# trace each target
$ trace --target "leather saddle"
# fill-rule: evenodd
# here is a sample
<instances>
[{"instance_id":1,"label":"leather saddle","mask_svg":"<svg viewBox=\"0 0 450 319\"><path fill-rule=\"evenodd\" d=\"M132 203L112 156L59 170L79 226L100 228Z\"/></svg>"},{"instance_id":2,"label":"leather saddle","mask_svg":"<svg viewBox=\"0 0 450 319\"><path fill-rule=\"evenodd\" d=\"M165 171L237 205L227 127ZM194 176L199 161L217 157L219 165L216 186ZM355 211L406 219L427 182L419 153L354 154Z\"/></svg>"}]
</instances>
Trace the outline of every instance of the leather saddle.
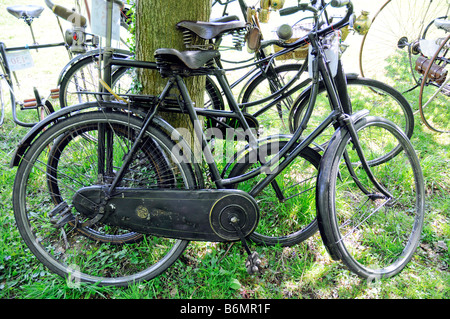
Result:
<instances>
[{"instance_id":1,"label":"leather saddle","mask_svg":"<svg viewBox=\"0 0 450 319\"><path fill-rule=\"evenodd\" d=\"M155 57L164 61L173 62L181 62L187 67L194 70L200 68L210 61L220 56L219 52L215 50L201 51L179 51L175 49L160 48L155 51Z\"/></svg>"},{"instance_id":2,"label":"leather saddle","mask_svg":"<svg viewBox=\"0 0 450 319\"><path fill-rule=\"evenodd\" d=\"M224 33L229 32L236 30L240 30L246 27L245 22L238 21L220 22L213 22L191 21L182 21L175 25L179 28L184 28L189 30L194 33L201 38L207 40L211 40Z\"/></svg>"},{"instance_id":3,"label":"leather saddle","mask_svg":"<svg viewBox=\"0 0 450 319\"><path fill-rule=\"evenodd\" d=\"M24 18L38 18L44 9L44 7L35 5L13 5L15 6L11 6L7 7L7 11L15 17L19 19Z\"/></svg>"}]
</instances>

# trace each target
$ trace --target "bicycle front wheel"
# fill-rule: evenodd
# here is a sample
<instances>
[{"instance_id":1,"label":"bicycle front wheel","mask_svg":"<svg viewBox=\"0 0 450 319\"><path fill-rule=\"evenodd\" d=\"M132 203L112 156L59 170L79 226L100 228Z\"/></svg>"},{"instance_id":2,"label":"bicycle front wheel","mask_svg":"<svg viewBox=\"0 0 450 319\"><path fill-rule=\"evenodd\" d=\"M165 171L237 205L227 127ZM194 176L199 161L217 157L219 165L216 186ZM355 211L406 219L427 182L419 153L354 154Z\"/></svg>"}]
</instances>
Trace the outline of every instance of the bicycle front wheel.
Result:
<instances>
[{"instance_id":1,"label":"bicycle front wheel","mask_svg":"<svg viewBox=\"0 0 450 319\"><path fill-rule=\"evenodd\" d=\"M15 218L20 234L31 251L46 266L53 272L77 282L87 282L108 285L125 286L131 283L151 279L165 271L180 255L187 245L187 241L169 239L134 233L118 227L106 225L101 222L91 223L94 217L87 217L76 210L73 204L74 195L80 188L95 185L109 185L121 166L139 132L142 122L121 112L89 112L79 114L56 124L44 132L31 146L22 159L17 173L13 191L13 201ZM145 134L142 146L136 154L118 187L149 188L195 188L195 180L188 164L175 161L177 157L172 155L174 144L169 137L156 127L151 127Z\"/></svg>"},{"instance_id":2,"label":"bicycle front wheel","mask_svg":"<svg viewBox=\"0 0 450 319\"><path fill-rule=\"evenodd\" d=\"M257 193L255 187L259 181L265 178L266 174L261 174L250 180L234 185L238 189L248 192L258 203L261 215L259 223L254 233L249 236L254 241L260 244L290 246L300 243L316 233L318 229L316 215L316 206L314 196L318 169L321 157L318 153L307 146L282 172L273 172L278 175L273 182ZM276 141L262 145L258 150L258 157L255 152L247 154L244 158L239 160L230 172L229 178L242 175L260 166L262 162L266 162L286 145L288 141Z\"/></svg>"},{"instance_id":3,"label":"bicycle front wheel","mask_svg":"<svg viewBox=\"0 0 450 319\"><path fill-rule=\"evenodd\" d=\"M356 126L362 150L367 160L375 158L399 144L402 146L401 152L389 161L379 165L370 167L372 174L381 187L377 187L364 168L359 165L348 164L360 161L348 132L339 130L334 136L323 157L317 184L317 203L319 228L324 242L333 259L340 259L351 271L364 278L375 279L392 276L401 271L411 259L419 243L424 217L424 180L419 162L411 143L401 131L390 121L375 117L367 117L357 122Z\"/></svg>"}]
</instances>

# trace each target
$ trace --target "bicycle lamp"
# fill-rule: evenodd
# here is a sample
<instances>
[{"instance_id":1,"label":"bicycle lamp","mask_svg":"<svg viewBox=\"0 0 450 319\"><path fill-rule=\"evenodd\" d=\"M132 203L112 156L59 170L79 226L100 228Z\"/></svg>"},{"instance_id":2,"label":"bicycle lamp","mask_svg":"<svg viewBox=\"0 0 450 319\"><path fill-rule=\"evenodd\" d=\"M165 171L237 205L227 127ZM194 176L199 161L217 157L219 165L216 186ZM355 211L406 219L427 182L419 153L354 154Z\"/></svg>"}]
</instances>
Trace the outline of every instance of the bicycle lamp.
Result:
<instances>
[{"instance_id":1,"label":"bicycle lamp","mask_svg":"<svg viewBox=\"0 0 450 319\"><path fill-rule=\"evenodd\" d=\"M84 28L75 27L72 29L66 30L65 37L65 41L70 48L71 52L78 54L85 53L86 51L85 43L86 39Z\"/></svg>"},{"instance_id":2,"label":"bicycle lamp","mask_svg":"<svg viewBox=\"0 0 450 319\"><path fill-rule=\"evenodd\" d=\"M266 23L269 21L270 9L274 10L278 10L283 8L285 0L260 0L260 8L261 8L258 13L259 15L259 21L262 23Z\"/></svg>"},{"instance_id":3,"label":"bicycle lamp","mask_svg":"<svg viewBox=\"0 0 450 319\"><path fill-rule=\"evenodd\" d=\"M293 31L291 26L287 24L282 24L284 25L279 26L276 33L280 40L288 41L293 35Z\"/></svg>"},{"instance_id":4,"label":"bicycle lamp","mask_svg":"<svg viewBox=\"0 0 450 319\"><path fill-rule=\"evenodd\" d=\"M370 12L362 10L361 15L357 17L354 23L353 27L356 32L361 35L366 35L369 30L371 25L371 21L368 16Z\"/></svg>"},{"instance_id":5,"label":"bicycle lamp","mask_svg":"<svg viewBox=\"0 0 450 319\"><path fill-rule=\"evenodd\" d=\"M285 1L286 0L261 0L260 3L260 5L261 9L265 10L269 10L271 8L274 10L278 10L283 8Z\"/></svg>"}]
</instances>

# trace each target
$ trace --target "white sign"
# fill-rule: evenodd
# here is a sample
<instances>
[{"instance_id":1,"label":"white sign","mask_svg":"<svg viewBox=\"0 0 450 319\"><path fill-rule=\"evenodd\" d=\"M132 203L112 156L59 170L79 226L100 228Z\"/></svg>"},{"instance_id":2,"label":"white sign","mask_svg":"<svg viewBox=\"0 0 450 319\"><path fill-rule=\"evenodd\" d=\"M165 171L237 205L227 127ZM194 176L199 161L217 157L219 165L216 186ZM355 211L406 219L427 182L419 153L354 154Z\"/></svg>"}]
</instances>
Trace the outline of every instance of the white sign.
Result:
<instances>
[{"instance_id":1,"label":"white sign","mask_svg":"<svg viewBox=\"0 0 450 319\"><path fill-rule=\"evenodd\" d=\"M9 65L11 71L16 71L33 67L34 65L33 59L29 50L23 50L21 51L7 52L6 54L6 58Z\"/></svg>"},{"instance_id":2,"label":"white sign","mask_svg":"<svg viewBox=\"0 0 450 319\"><path fill-rule=\"evenodd\" d=\"M106 0L92 0L92 15L91 29L93 34L106 38L107 16L107 11L108 5ZM120 9L118 4L114 3L113 5L112 28L112 40L120 41Z\"/></svg>"}]
</instances>

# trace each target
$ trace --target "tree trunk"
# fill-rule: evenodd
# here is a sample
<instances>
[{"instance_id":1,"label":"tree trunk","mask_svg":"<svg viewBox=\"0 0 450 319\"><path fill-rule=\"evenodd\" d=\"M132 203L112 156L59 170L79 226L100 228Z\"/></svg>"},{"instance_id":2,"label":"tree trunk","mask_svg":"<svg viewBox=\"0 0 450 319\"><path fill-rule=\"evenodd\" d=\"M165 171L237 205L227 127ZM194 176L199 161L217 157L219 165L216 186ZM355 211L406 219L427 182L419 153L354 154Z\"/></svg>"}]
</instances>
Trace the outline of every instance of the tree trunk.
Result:
<instances>
[{"instance_id":1,"label":"tree trunk","mask_svg":"<svg viewBox=\"0 0 450 319\"><path fill-rule=\"evenodd\" d=\"M158 1L146 0L138 0L136 3L136 56L138 60L154 61L154 51L159 48L173 48L181 51L186 50L183 41L182 32L176 28L176 24L182 20L203 21L209 21L211 6L211 0L162 0ZM157 71L144 70L139 73L139 79L143 89L143 94L160 94L168 80L162 79ZM196 105L203 105L205 85L205 77L194 77L186 79L187 86L192 99ZM170 124L176 128L187 128L192 131L192 127L188 124L184 115L171 113L161 114Z\"/></svg>"}]
</instances>

